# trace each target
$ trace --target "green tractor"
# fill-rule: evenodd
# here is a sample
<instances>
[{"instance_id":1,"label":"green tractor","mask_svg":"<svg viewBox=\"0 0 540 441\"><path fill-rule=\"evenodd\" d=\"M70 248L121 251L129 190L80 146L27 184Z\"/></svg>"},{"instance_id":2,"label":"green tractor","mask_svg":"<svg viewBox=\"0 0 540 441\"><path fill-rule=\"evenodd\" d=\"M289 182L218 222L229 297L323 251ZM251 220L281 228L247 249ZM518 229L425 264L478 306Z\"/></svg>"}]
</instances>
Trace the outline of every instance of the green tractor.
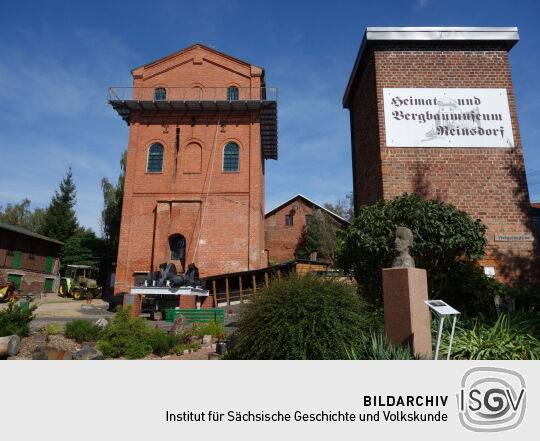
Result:
<instances>
[{"instance_id":1,"label":"green tractor","mask_svg":"<svg viewBox=\"0 0 540 441\"><path fill-rule=\"evenodd\" d=\"M76 300L92 298L100 298L102 293L102 288L98 286L95 276L95 271L90 265L67 265L65 277L62 277L59 289L59 295L68 297L69 296Z\"/></svg>"}]
</instances>

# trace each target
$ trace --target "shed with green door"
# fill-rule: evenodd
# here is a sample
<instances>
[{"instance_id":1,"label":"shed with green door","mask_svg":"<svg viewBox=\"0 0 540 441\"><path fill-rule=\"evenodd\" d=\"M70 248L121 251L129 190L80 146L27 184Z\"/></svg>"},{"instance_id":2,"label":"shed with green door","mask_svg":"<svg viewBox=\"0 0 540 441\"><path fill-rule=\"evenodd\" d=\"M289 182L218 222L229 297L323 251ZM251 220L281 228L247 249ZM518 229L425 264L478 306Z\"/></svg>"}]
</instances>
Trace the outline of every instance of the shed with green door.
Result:
<instances>
[{"instance_id":1,"label":"shed with green door","mask_svg":"<svg viewBox=\"0 0 540 441\"><path fill-rule=\"evenodd\" d=\"M14 283L20 294L40 294L57 291L59 283L59 256L63 243L56 240L22 228L0 222L0 283L10 281Z\"/></svg>"}]
</instances>

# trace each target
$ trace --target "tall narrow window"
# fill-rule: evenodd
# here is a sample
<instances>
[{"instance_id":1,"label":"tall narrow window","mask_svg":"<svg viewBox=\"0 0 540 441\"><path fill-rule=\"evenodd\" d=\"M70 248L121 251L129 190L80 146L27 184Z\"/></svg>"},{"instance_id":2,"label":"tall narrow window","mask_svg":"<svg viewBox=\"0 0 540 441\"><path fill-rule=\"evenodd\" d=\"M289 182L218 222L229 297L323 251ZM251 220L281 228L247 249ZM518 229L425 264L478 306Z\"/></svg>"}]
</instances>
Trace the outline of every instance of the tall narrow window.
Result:
<instances>
[{"instance_id":1,"label":"tall narrow window","mask_svg":"<svg viewBox=\"0 0 540 441\"><path fill-rule=\"evenodd\" d=\"M183 235L173 235L170 239L171 260L179 260L184 261L186 253L186 241Z\"/></svg>"},{"instance_id":2,"label":"tall narrow window","mask_svg":"<svg viewBox=\"0 0 540 441\"><path fill-rule=\"evenodd\" d=\"M231 101L236 100L238 100L239 92L238 88L234 86L231 86L227 88L227 100Z\"/></svg>"},{"instance_id":3,"label":"tall narrow window","mask_svg":"<svg viewBox=\"0 0 540 441\"><path fill-rule=\"evenodd\" d=\"M150 146L148 151L148 155L147 172L162 172L163 167L164 147L159 143L155 143Z\"/></svg>"},{"instance_id":4,"label":"tall narrow window","mask_svg":"<svg viewBox=\"0 0 540 441\"><path fill-rule=\"evenodd\" d=\"M305 216L306 220L306 225L310 225L311 219L311 215L307 215Z\"/></svg>"},{"instance_id":5,"label":"tall narrow window","mask_svg":"<svg viewBox=\"0 0 540 441\"><path fill-rule=\"evenodd\" d=\"M223 172L234 172L239 171L239 146L233 142L228 142L224 148L223 159Z\"/></svg>"},{"instance_id":6,"label":"tall narrow window","mask_svg":"<svg viewBox=\"0 0 540 441\"><path fill-rule=\"evenodd\" d=\"M294 219L293 215L285 215L285 226L293 226L294 222L293 219Z\"/></svg>"},{"instance_id":7,"label":"tall narrow window","mask_svg":"<svg viewBox=\"0 0 540 441\"><path fill-rule=\"evenodd\" d=\"M162 87L159 87L155 89L154 94L154 100L165 100L166 98L166 89Z\"/></svg>"}]
</instances>

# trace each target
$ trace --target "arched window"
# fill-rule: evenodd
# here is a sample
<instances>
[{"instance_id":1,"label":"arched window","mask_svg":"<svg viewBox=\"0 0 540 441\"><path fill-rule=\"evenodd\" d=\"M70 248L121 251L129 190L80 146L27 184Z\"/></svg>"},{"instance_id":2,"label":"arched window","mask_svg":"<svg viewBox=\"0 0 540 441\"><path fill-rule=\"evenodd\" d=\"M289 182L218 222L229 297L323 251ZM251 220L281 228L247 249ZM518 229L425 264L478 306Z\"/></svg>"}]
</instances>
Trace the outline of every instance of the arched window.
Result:
<instances>
[{"instance_id":1,"label":"arched window","mask_svg":"<svg viewBox=\"0 0 540 441\"><path fill-rule=\"evenodd\" d=\"M234 86L231 86L227 88L227 100L231 101L236 100L238 100L239 92L238 88Z\"/></svg>"},{"instance_id":2,"label":"arched window","mask_svg":"<svg viewBox=\"0 0 540 441\"><path fill-rule=\"evenodd\" d=\"M228 142L224 148L223 159L223 172L234 172L239 171L239 146L233 142Z\"/></svg>"},{"instance_id":3,"label":"arched window","mask_svg":"<svg viewBox=\"0 0 540 441\"><path fill-rule=\"evenodd\" d=\"M186 241L184 236L178 234L173 236L169 240L170 249L171 253L171 260L178 260L182 261L182 265L184 264L186 253Z\"/></svg>"},{"instance_id":4,"label":"arched window","mask_svg":"<svg viewBox=\"0 0 540 441\"><path fill-rule=\"evenodd\" d=\"M154 94L154 100L165 100L166 98L166 89L162 87L159 87L155 89Z\"/></svg>"},{"instance_id":5,"label":"arched window","mask_svg":"<svg viewBox=\"0 0 540 441\"><path fill-rule=\"evenodd\" d=\"M158 143L153 143L150 147L148 151L148 155L147 172L162 172L163 166L164 148L162 144Z\"/></svg>"}]
</instances>

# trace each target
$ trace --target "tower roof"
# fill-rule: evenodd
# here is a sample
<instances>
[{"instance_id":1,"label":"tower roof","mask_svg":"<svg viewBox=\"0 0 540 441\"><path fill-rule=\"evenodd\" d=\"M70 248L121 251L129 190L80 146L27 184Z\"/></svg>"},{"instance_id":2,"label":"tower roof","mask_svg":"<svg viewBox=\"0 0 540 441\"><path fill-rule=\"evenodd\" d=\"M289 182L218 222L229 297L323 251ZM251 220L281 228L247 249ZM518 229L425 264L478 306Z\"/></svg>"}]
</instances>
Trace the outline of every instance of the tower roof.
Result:
<instances>
[{"instance_id":1,"label":"tower roof","mask_svg":"<svg viewBox=\"0 0 540 441\"><path fill-rule=\"evenodd\" d=\"M152 61L145 64L132 69L131 72L144 67L148 67L176 56L182 53L199 47L219 55L224 56L232 60L248 66L252 66L259 67L264 73L264 69L258 66L225 53L208 46L201 43L196 43L189 46L169 54Z\"/></svg>"}]
</instances>

